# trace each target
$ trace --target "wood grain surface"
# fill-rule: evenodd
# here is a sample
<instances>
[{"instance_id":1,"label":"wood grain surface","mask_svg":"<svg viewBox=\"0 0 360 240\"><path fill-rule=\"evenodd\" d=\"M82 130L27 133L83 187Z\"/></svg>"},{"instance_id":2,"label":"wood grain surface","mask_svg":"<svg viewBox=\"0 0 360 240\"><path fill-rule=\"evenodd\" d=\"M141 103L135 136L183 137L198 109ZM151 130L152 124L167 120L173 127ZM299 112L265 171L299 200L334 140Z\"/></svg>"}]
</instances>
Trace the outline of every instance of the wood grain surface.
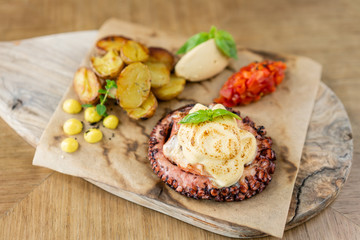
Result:
<instances>
[{"instance_id":1,"label":"wood grain surface","mask_svg":"<svg viewBox=\"0 0 360 240\"><path fill-rule=\"evenodd\" d=\"M76 54L89 50L82 47L89 45L85 43L94 41L94 33L89 31L55 35L26 40L16 43L0 43L0 56L4 59L15 59L10 63L4 65L4 61L0 61L0 70L3 74L3 80L0 84L0 116L4 119L22 136L35 146L43 130L44 126L49 120L53 113L56 102L64 93L64 86L68 85L74 70L72 65L68 67L62 63L68 61L69 56L73 56L72 60L79 63L85 54ZM334 200L346 179L349 173L352 156L352 142L350 125L345 111L341 103L331 90L322 83L318 91L302 156L302 162L288 216L287 230L307 220L315 215ZM224 222L203 216L199 216L193 212L191 217L186 217L186 213L177 214L178 209L167 205L166 211L163 203L171 203L156 195L154 199L146 198L146 186L140 187L145 189L145 196L139 196L120 189L111 187L94 181L96 177L92 174L88 180L98 186L114 194L199 226L217 232L219 228L223 234L242 234L248 236L261 235L261 233L235 225L230 226ZM121 134L106 145L113 144L120 147L122 142L126 143L127 154L139 156L140 148L128 147L140 145L141 139L138 135L132 140L129 132ZM289 61L289 57L259 51L251 53L244 50L238 53L243 62L247 56L259 60L263 55L267 58L281 58L285 61ZM146 41L147 31L153 36L154 30L149 31L139 26L134 26L124 22L121 26L129 32L125 35L132 36L135 32ZM221 79L221 73L217 78L197 86L192 85L188 90L203 91L211 89L215 90L206 93L217 95L216 79ZM165 106L165 109L173 109L186 103L177 102L184 98L189 99L193 94L185 92L170 104L175 106ZM121 125L126 126L133 123L124 114L116 113L122 116L120 119ZM160 116L155 116L149 127L142 121L138 122L145 128L151 129ZM38 158L38 161L47 160L43 163L47 166L52 159L56 159L56 156ZM61 71L54 72L38 66L49 64L54 69L61 69ZM146 159L145 171L150 177L154 176ZM48 78L56 79L58 88L53 87ZM252 111L251 116L257 112L253 105L243 112ZM281 150L278 154L278 160L288 156L282 156L286 153ZM68 117L60 111L61 116L55 118L62 123L60 117ZM50 56L57 58L56 62L49 62ZM32 52L37 52L37 60L33 59ZM242 63L232 64L227 71ZM27 75L35 69L37 75ZM116 155L116 160L122 154L120 150ZM24 86L21 94L15 92ZM168 44L165 36L160 39ZM156 188L163 185L155 182ZM164 198L174 200L170 195ZM288 86L282 85L278 91ZM49 132L59 128L54 126ZM96 162L103 157L98 155ZM128 138L120 140L125 134ZM13 81L14 74L19 76ZM126 157L126 162L130 161L130 157ZM211 225L202 224L211 221ZM290 64L296 57L291 57ZM104 175L111 175L112 167L109 173ZM53 95L45 94L51 91ZM87 166L90 159L86 159ZM136 191L132 188L127 191ZM21 63L17 64L20 57ZM138 173L140 168L135 168ZM260 120L265 121L262 116ZM179 197L176 193L172 195ZM72 51L77 48L77 52ZM164 196L166 191L162 191Z\"/></svg>"},{"instance_id":2,"label":"wood grain surface","mask_svg":"<svg viewBox=\"0 0 360 240\"><path fill-rule=\"evenodd\" d=\"M235 33L236 41L247 47L309 56L324 65L323 81L339 96L348 112L353 126L355 148L352 172L348 181L334 204L319 216L300 226L285 233L284 239L355 239L359 236L360 210L359 202L360 190L358 186L360 170L359 133L360 108L357 102L360 100L359 91L359 67L360 52L355 50L360 47L358 30L360 3L355 1L272 1L270 5L265 1L220 1L184 1L180 4L174 1L156 1L152 2L134 1L103 1L102 6L72 1L51 2L43 1L2 1L0 9L0 40L11 40L40 35L74 30L97 29L105 19L113 16L167 31L189 35L199 31L207 30L211 23ZM0 187L1 195L2 212L7 212L1 219L1 236L5 239L24 236L35 238L50 236L61 238L85 238L91 236L114 238L196 238L220 239L221 237L188 225L155 212L135 205L105 193L82 180L58 174L52 176L22 201L25 196L24 192L28 192L41 183L28 181L37 174L49 174L31 166L33 149L28 145L5 124L0 121L1 135L1 176L7 174L12 178L6 178L6 182L2 181ZM99 216L102 211L102 204L112 205L119 211L104 212L105 218L109 218L110 226L104 217L90 218L86 216ZM89 198L83 198L90 193L99 194L104 194L97 198L93 196L95 204L89 204ZM71 189L82 188L86 193L77 194L67 191L67 187ZM70 208L67 201L54 201L65 198L77 206ZM26 169L30 175L19 174L19 169ZM94 226L94 221L100 220L100 225ZM148 227L161 224L162 228ZM207 14L198 14L199 9ZM78 14L85 12L89 14Z\"/></svg>"},{"instance_id":3,"label":"wood grain surface","mask_svg":"<svg viewBox=\"0 0 360 240\"><path fill-rule=\"evenodd\" d=\"M93 126L85 122L83 113L70 116L64 112L60 103L56 108L39 142L33 161L34 165L46 167L67 174L78 176L98 183L97 185L121 197L203 228L226 236L241 237L259 236L263 233L281 237L284 230L310 118L316 97L321 75L321 65L306 57L240 49L238 53L238 60L232 61L228 68L210 80L197 83L187 84L184 90L175 100L159 103L155 114L152 118L142 121L133 121L118 107L111 107L107 113L119 116L120 126L115 130L106 129L100 124ZM211 103L218 95L218 91L229 76L248 63L265 59L285 61L287 68L286 80L278 88L276 93L267 96L265 100L246 106L233 108L242 112L243 116L249 116L256 121L258 125L264 125L274 142L273 148L277 154L277 166L272 182L267 190L248 201L237 203L219 203L212 201L195 201L170 190L151 170L147 156L149 136L157 121L170 111L191 103ZM122 21L113 18L105 22L99 30L97 37L99 39L112 34L123 35L141 42L147 46L160 46L175 52L186 40L182 37L172 37L161 31ZM91 146L79 135L75 136L80 146L79 151L71 154L64 154L59 147L65 136L62 127L69 116L84 122L84 132L93 127L98 127L104 135L102 142ZM320 116L334 115L334 118L320 118L319 133L327 138L327 150L336 147L330 142L333 137L320 129L329 128L340 120L337 113L344 110L330 107L335 102L324 100L320 97L321 108L335 111ZM344 142L342 140L334 142L339 153L346 156L340 164L341 177L346 181L352 156L352 140ZM55 49L47 49L56 55L57 51L64 52L72 48L63 46L77 38L69 38L60 45L54 40ZM71 82L67 91L57 93L65 99L77 98ZM47 75L38 70L38 85L47 85ZM321 152L322 142L318 139L314 139L321 148L305 154L314 156ZM38 102L47 102L38 95L29 90L29 95ZM343 122L340 130L351 134L349 123ZM314 174L323 163L313 156L312 161L320 163L308 174ZM90 68L89 57L85 57L82 65ZM23 119L33 118L35 122L36 116L23 113ZM23 103L34 109L39 107L29 101ZM338 188L334 188L329 180L328 189L341 189L342 183ZM314 204L314 207L305 207L315 212L318 205ZM33 62L31 58L24 56L23 61ZM300 202L300 190L294 202ZM14 49L23 49L22 42ZM335 162L326 166L335 169ZM339 147L339 143L347 145L343 149ZM334 152L334 160L341 156ZM324 200L315 198L313 202L319 202ZM338 195L327 192L323 195ZM298 221L294 215L294 226ZM5 81L10 78L4 73ZM277 118L268 117L270 113ZM309 214L300 212L304 217ZM38 88L39 92L46 91ZM19 69L19 76L23 72ZM7 109L11 111L11 105Z\"/></svg>"}]
</instances>

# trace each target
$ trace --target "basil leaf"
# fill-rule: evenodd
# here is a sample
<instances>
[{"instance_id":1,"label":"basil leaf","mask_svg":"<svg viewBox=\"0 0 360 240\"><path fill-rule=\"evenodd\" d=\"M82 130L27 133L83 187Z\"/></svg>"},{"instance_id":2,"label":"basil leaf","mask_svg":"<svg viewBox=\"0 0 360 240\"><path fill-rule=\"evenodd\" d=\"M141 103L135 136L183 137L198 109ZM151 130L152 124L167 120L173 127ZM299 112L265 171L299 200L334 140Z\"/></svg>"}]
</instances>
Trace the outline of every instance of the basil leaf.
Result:
<instances>
[{"instance_id":1,"label":"basil leaf","mask_svg":"<svg viewBox=\"0 0 360 240\"><path fill-rule=\"evenodd\" d=\"M209 32L209 39L215 38L216 32L217 32L217 28L214 26L212 26Z\"/></svg>"},{"instance_id":2,"label":"basil leaf","mask_svg":"<svg viewBox=\"0 0 360 240\"><path fill-rule=\"evenodd\" d=\"M222 116L230 116L237 119L241 120L241 118L237 115L231 112L224 109L217 109L213 110L213 118L216 118Z\"/></svg>"},{"instance_id":3,"label":"basil leaf","mask_svg":"<svg viewBox=\"0 0 360 240\"><path fill-rule=\"evenodd\" d=\"M195 124L207 121L212 120L212 117L207 110L200 110L193 113L187 115L178 123L184 124L191 123L195 123Z\"/></svg>"},{"instance_id":4,"label":"basil leaf","mask_svg":"<svg viewBox=\"0 0 360 240\"><path fill-rule=\"evenodd\" d=\"M231 112L224 109L219 109L213 110L209 109L207 110L200 110L190 114L187 115L178 123L183 124L189 124L191 123L195 124L207 121L212 121L216 118L222 116L230 116L240 120L242 119L237 115Z\"/></svg>"},{"instance_id":5,"label":"basil leaf","mask_svg":"<svg viewBox=\"0 0 360 240\"><path fill-rule=\"evenodd\" d=\"M185 53L189 51L198 45L210 39L215 39L215 41L216 45L223 54L229 57L237 59L238 58L237 53L236 44L231 34L223 30L219 30L214 26L212 26L209 32L210 33L202 32L192 36L188 40L177 52L177 54L181 54Z\"/></svg>"},{"instance_id":6,"label":"basil leaf","mask_svg":"<svg viewBox=\"0 0 360 240\"><path fill-rule=\"evenodd\" d=\"M104 116L106 113L106 106L99 104L96 106L96 110L97 112L100 116Z\"/></svg>"},{"instance_id":7,"label":"basil leaf","mask_svg":"<svg viewBox=\"0 0 360 240\"><path fill-rule=\"evenodd\" d=\"M187 52L194 48L196 46L210 39L209 36L209 34L205 32L203 32L196 34L189 38L185 44L178 50L176 54L182 54Z\"/></svg>"},{"instance_id":8,"label":"basil leaf","mask_svg":"<svg viewBox=\"0 0 360 240\"><path fill-rule=\"evenodd\" d=\"M236 45L234 40L231 34L227 32L222 30L218 30L215 34L215 42L217 46L226 56L236 59L238 59Z\"/></svg>"}]
</instances>

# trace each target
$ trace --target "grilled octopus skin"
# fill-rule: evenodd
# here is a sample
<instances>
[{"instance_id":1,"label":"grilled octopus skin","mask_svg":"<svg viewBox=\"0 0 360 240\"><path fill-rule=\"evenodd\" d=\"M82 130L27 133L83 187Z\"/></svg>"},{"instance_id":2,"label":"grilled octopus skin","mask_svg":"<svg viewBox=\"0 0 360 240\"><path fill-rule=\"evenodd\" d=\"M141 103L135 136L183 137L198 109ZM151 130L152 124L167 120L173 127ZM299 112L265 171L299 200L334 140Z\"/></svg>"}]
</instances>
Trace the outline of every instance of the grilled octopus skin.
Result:
<instances>
[{"instance_id":1,"label":"grilled octopus skin","mask_svg":"<svg viewBox=\"0 0 360 240\"><path fill-rule=\"evenodd\" d=\"M272 179L271 175L275 170L275 162L276 158L275 153L272 149L272 142L271 138L266 136L266 132L263 126L257 127L253 121L248 117L243 118L237 122L241 128L250 132L255 136L257 143L257 153L255 159L249 164L245 165L243 174L238 182L232 186L219 188L212 183L208 176L199 175L191 171L191 168L187 171L179 167L168 159L163 153L163 146L172 135L177 133L179 126L178 122L189 112L194 105L187 105L171 112L161 119L153 129L150 135L148 156L153 170L158 177L169 186L176 191L185 196L197 199L210 199L221 202L240 201L251 197L263 191ZM240 112L228 108L226 109L240 116Z\"/></svg>"}]
</instances>

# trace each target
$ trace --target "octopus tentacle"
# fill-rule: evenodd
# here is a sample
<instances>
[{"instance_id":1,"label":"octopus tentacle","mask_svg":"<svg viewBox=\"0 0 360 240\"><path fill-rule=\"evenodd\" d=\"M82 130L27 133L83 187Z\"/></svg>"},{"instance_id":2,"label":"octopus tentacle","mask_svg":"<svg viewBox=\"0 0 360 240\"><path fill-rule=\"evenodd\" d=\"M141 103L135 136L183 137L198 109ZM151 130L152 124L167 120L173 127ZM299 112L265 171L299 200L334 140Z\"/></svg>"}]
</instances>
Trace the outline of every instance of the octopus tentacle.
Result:
<instances>
[{"instance_id":1,"label":"octopus tentacle","mask_svg":"<svg viewBox=\"0 0 360 240\"><path fill-rule=\"evenodd\" d=\"M240 201L251 197L263 191L272 179L271 175L275 170L275 164L276 156L275 152L271 149L272 145L272 141L270 137L266 136L266 129L262 126L256 127L255 123L248 117L243 118L239 123L242 128L252 133L256 137L258 147L255 159L249 164L245 166L243 175L237 183L229 187L218 188L210 181L209 177L195 174L195 173L185 171L167 159L163 153L163 146L169 138L176 130L177 122L189 113L193 105L188 105L171 112L160 120L154 128L150 135L148 156L153 170L156 175L170 187L180 194L197 199L210 199L223 202ZM228 108L228 110L240 116L240 112Z\"/></svg>"}]
</instances>

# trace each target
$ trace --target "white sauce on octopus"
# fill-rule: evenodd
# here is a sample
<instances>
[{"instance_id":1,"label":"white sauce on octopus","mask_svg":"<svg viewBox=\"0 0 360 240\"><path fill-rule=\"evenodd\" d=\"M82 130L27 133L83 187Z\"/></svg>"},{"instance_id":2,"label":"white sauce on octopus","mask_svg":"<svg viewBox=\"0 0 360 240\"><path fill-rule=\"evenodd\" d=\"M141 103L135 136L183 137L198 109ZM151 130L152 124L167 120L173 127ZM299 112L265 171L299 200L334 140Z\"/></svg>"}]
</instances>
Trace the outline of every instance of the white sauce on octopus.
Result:
<instances>
[{"instance_id":1,"label":"white sauce on octopus","mask_svg":"<svg viewBox=\"0 0 360 240\"><path fill-rule=\"evenodd\" d=\"M217 117L214 121L209 121L197 124L181 124L177 135L172 136L166 143L163 148L164 155L169 159L184 168L197 168L202 173L209 176L214 184L220 187L225 187L230 186L238 182L243 173L244 165L254 160L257 149L256 140L253 134L245 130L240 129L235 119L229 116ZM209 109L201 104L196 104L189 113L195 112L202 109ZM217 104L211 109L226 109L221 104Z\"/></svg>"}]
</instances>

